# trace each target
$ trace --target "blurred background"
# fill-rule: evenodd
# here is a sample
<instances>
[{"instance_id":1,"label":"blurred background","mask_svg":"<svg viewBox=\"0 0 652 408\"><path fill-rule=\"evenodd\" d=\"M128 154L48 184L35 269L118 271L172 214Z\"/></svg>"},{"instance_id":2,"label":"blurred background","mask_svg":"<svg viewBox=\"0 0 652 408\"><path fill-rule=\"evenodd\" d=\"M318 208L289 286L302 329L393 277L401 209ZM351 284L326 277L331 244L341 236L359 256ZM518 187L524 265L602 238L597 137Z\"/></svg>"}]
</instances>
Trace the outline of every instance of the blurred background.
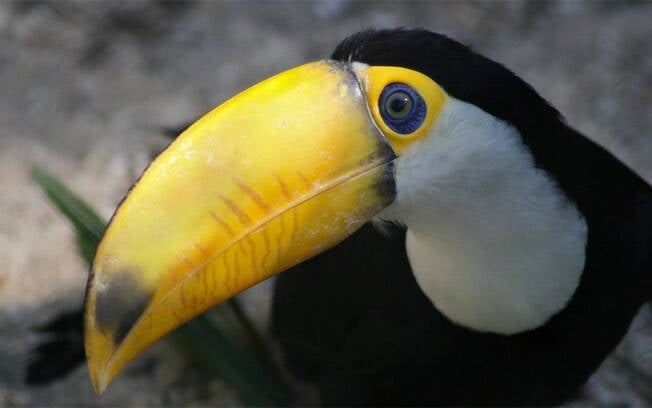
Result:
<instances>
[{"instance_id":1,"label":"blurred background","mask_svg":"<svg viewBox=\"0 0 652 408\"><path fill-rule=\"evenodd\" d=\"M47 321L59 312L80 307L88 269L77 254L72 230L30 178L31 167L38 164L51 171L108 218L124 193L155 152L168 143L163 130L188 123L237 92L273 74L302 63L328 57L336 44L348 35L363 28L422 27L447 34L515 71L561 111L571 125L607 148L651 183L652 177L652 2L619 1L399 2L345 0L252 2L248 1L176 2L146 1L0 2L0 406L29 405L237 405L236 395L218 379L207 380L165 342L157 345L120 376L101 399L94 395L84 367L64 379L44 387L28 387L22 383L29 349L40 340L29 328ZM589 382L579 404L652 405L652 320L648 305L640 313L624 342ZM270 283L246 293L246 307L261 330L265 330Z\"/></svg>"}]
</instances>

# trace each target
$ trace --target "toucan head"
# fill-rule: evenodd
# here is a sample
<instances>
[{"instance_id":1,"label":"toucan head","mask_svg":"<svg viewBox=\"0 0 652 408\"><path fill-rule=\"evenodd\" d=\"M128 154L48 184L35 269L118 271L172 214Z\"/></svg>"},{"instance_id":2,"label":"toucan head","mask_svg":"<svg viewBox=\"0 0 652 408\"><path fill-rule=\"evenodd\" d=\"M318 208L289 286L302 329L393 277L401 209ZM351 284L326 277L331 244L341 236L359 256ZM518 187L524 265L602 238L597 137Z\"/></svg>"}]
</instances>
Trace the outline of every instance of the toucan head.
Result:
<instances>
[{"instance_id":1,"label":"toucan head","mask_svg":"<svg viewBox=\"0 0 652 408\"><path fill-rule=\"evenodd\" d=\"M532 108L541 123L558 116L530 87L501 66L440 35L421 30L364 31L341 42L330 59L301 65L254 85L206 114L192 125L152 162L118 207L97 250L87 287L85 321L85 346L92 382L101 393L124 366L162 336L218 303L341 242L369 220L392 220L408 226L408 253L415 274L425 293L454 320L479 329L507 333L522 331L542 323L570 297L571 289L556 297L544 291L542 299L503 293L500 287L486 293L482 275L466 294L460 294L456 285L468 285L468 276L440 278L429 276L430 253L458 254L471 274L481 267L460 254L465 247L482 259L491 248L528 251L518 223L508 224L509 234L497 231L497 223L515 211L504 199L511 194L532 194L531 207L516 209L526 214L539 211L540 193L557 188L538 173L521 135L541 127L532 117ZM567 225L552 226L544 216L536 221L551 234ZM565 201L559 196L543 204L563 212ZM508 323L492 315L514 308ZM531 285L531 278L520 281L508 274L517 287ZM573 288L578 275L572 275L568 286ZM492 233L490 249L482 243ZM515 182L527 172L527 183ZM496 306L486 316L487 302ZM570 208L565 218L578 217ZM561 249L555 263L567 255ZM522 108L532 106L528 115Z\"/></svg>"}]
</instances>

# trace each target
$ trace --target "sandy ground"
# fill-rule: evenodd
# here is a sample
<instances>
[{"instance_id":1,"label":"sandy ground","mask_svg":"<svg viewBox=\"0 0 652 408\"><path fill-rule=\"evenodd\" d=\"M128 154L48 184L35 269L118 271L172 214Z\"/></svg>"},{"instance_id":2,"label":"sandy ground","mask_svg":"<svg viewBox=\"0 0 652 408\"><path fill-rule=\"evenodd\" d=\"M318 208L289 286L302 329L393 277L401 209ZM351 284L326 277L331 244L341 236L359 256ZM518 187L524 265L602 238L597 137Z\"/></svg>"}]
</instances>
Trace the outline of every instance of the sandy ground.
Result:
<instances>
[{"instance_id":1,"label":"sandy ground","mask_svg":"<svg viewBox=\"0 0 652 408\"><path fill-rule=\"evenodd\" d=\"M70 227L46 201L29 177L31 166L38 164L52 171L108 217L128 186L147 163L150 152L164 145L159 129L188 122L236 92L272 74L301 63L326 57L345 35L367 27L423 27L446 33L513 69L559 109L573 126L608 148L650 182L652 176L652 2L372 2L327 0L318 2L207 2L203 3L111 2L0 2L0 406L27 405L56 405L136 406L149 405L237 405L235 397L219 380L203 382L167 344L161 343L147 353L100 398L94 396L84 368L47 387L27 387L21 383L29 349L38 340L29 328L81 303L87 270L76 254ZM589 382L581 403L652 405L652 317L647 306L638 317L625 341ZM248 307L264 328L269 285L248 295Z\"/></svg>"}]
</instances>

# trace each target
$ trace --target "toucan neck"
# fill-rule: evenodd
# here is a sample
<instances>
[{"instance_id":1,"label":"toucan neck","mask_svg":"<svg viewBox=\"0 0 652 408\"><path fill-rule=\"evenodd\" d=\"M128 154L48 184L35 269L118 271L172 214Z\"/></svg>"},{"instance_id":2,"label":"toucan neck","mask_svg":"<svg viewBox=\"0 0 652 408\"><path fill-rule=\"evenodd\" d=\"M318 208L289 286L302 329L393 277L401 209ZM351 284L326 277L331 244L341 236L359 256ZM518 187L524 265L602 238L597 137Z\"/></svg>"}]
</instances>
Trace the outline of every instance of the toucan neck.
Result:
<instances>
[{"instance_id":1,"label":"toucan neck","mask_svg":"<svg viewBox=\"0 0 652 408\"><path fill-rule=\"evenodd\" d=\"M401 220L408 228L406 245L411 267L422 290L439 310L452 320L468 328L504 334L511 334L538 327L566 306L578 285L584 265L587 230L586 222L576 207L562 192L548 173L535 167L530 151L514 128L473 106L453 99L444 109L429 139L412 151L406 151L396 165L398 200L381 216Z\"/></svg>"}]
</instances>

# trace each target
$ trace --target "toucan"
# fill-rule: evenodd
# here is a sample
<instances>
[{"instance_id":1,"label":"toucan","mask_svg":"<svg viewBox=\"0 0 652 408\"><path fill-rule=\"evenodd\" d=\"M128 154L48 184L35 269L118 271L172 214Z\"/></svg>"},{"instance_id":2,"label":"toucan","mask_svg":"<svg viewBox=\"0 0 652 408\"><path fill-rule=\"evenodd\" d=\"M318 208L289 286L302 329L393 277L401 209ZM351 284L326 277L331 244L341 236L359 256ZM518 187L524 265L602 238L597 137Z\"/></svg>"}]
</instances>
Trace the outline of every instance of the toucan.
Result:
<instances>
[{"instance_id":1,"label":"toucan","mask_svg":"<svg viewBox=\"0 0 652 408\"><path fill-rule=\"evenodd\" d=\"M558 404L572 397L622 338L637 311L652 296L652 187L611 154L569 126L560 113L510 70L446 36L421 29L366 30L344 39L328 59L302 65L269 78L235 96L195 122L149 165L118 207L97 250L87 285L84 316L85 350L92 384L100 394L127 364L158 339L219 302L284 271L276 279L271 324L288 367L299 378L316 385L324 405L487 405Z\"/></svg>"}]
</instances>

